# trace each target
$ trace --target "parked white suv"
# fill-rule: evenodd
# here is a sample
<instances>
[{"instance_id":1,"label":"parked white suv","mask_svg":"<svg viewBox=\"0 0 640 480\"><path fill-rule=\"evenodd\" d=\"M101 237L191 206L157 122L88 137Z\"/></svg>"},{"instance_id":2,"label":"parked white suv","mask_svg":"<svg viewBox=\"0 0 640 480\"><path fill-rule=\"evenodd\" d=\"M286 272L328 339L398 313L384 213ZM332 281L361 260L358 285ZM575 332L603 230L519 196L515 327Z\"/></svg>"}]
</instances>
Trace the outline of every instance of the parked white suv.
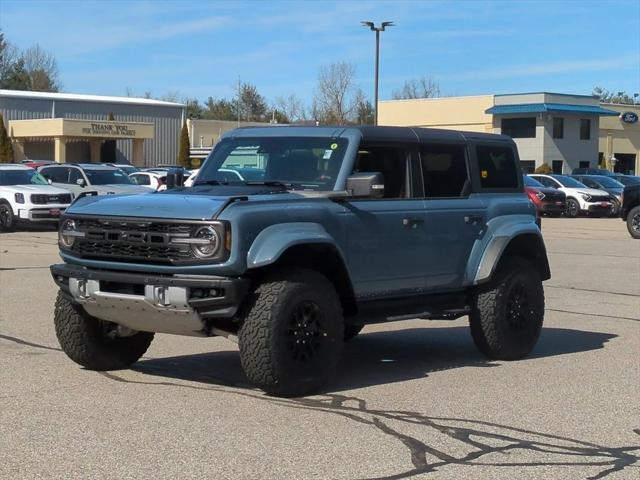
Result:
<instances>
[{"instance_id":1,"label":"parked white suv","mask_svg":"<svg viewBox=\"0 0 640 480\"><path fill-rule=\"evenodd\" d=\"M65 164L47 165L39 168L38 172L54 185L67 189L78 196L84 193L94 192L98 195L113 194L132 194L147 193L153 191L151 188L134 184L126 173L118 168L112 167L105 164Z\"/></svg>"},{"instance_id":2,"label":"parked white suv","mask_svg":"<svg viewBox=\"0 0 640 480\"><path fill-rule=\"evenodd\" d=\"M546 187L557 189L565 193L567 206L565 214L569 217L575 217L582 213L598 215L606 215L611 211L612 205L612 200L610 195L606 191L590 188L575 179L568 176L556 174L533 174L528 175L541 183Z\"/></svg>"},{"instance_id":3,"label":"parked white suv","mask_svg":"<svg viewBox=\"0 0 640 480\"><path fill-rule=\"evenodd\" d=\"M19 221L28 222L58 221L60 216L73 200L73 195L67 190L49 185L46 179L44 178L32 168L16 164L0 165L0 230L11 230Z\"/></svg>"}]
</instances>

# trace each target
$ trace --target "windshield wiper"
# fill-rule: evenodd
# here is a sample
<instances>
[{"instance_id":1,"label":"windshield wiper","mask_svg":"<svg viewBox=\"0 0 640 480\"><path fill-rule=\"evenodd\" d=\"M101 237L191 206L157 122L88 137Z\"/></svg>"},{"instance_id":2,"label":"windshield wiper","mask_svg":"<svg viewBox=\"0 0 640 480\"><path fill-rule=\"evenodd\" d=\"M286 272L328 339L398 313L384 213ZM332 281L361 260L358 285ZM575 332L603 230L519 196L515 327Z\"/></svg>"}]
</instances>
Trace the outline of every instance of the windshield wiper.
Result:
<instances>
[{"instance_id":1,"label":"windshield wiper","mask_svg":"<svg viewBox=\"0 0 640 480\"><path fill-rule=\"evenodd\" d=\"M292 184L288 184L280 181L276 181L270 180L268 181L245 181L245 185L255 185L274 186L278 186L282 187L289 188L293 185Z\"/></svg>"},{"instance_id":2,"label":"windshield wiper","mask_svg":"<svg viewBox=\"0 0 640 480\"><path fill-rule=\"evenodd\" d=\"M229 182L212 179L210 180L205 180L194 182L193 186L202 185L228 185L228 183Z\"/></svg>"}]
</instances>

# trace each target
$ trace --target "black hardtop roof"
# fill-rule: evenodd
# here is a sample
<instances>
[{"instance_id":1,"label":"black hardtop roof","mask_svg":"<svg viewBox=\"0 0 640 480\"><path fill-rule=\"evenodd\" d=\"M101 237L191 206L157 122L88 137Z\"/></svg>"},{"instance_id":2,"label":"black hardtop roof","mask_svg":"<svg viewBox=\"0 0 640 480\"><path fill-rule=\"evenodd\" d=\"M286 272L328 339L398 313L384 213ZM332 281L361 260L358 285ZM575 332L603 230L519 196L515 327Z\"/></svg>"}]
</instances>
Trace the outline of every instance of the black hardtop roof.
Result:
<instances>
[{"instance_id":1,"label":"black hardtop roof","mask_svg":"<svg viewBox=\"0 0 640 480\"><path fill-rule=\"evenodd\" d=\"M418 140L422 142L429 141L458 141L475 140L512 142L511 138L506 135L452 130L417 127L391 126L313 126L280 125L276 126L247 126L236 128L226 134L230 136L276 136L280 135L307 136L325 136L334 137L339 136L348 131L358 131L366 141L413 141Z\"/></svg>"}]
</instances>

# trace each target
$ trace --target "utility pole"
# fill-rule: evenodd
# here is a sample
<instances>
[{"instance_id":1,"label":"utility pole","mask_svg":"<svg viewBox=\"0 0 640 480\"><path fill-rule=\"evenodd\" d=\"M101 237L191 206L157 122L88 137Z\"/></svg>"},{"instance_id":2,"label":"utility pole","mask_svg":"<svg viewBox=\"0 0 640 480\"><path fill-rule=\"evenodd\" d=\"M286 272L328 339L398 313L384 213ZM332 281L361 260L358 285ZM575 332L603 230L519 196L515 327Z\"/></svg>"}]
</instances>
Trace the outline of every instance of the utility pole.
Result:
<instances>
[{"instance_id":1,"label":"utility pole","mask_svg":"<svg viewBox=\"0 0 640 480\"><path fill-rule=\"evenodd\" d=\"M378 106L379 62L379 46L380 32L385 31L386 26L387 27L395 26L394 22L388 21L382 22L379 28L375 26L374 22L368 21L362 21L361 24L366 27L375 32L375 40L376 44L375 49L375 58L374 81L374 125L378 125Z\"/></svg>"}]
</instances>

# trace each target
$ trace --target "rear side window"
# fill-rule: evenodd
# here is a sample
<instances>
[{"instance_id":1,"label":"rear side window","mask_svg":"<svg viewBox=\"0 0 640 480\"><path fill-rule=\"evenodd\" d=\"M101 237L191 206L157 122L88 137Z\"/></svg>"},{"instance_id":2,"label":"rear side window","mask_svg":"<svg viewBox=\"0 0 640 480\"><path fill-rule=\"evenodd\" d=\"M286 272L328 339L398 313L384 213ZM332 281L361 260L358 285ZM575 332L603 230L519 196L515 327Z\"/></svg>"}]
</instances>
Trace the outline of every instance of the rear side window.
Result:
<instances>
[{"instance_id":1,"label":"rear side window","mask_svg":"<svg viewBox=\"0 0 640 480\"><path fill-rule=\"evenodd\" d=\"M55 183L68 183L69 169L65 167L54 167L42 169L40 173L47 179Z\"/></svg>"},{"instance_id":2,"label":"rear side window","mask_svg":"<svg viewBox=\"0 0 640 480\"><path fill-rule=\"evenodd\" d=\"M477 146L476 150L478 162L478 168L480 176L480 184L482 189L513 189L518 187L518 177L519 173L515 163L512 149L508 147L492 146Z\"/></svg>"},{"instance_id":3,"label":"rear side window","mask_svg":"<svg viewBox=\"0 0 640 480\"><path fill-rule=\"evenodd\" d=\"M465 150L463 146L455 145L440 145L434 144L421 146L420 153L426 198L459 197L464 196L469 190L468 175L465 157Z\"/></svg>"}]
</instances>

